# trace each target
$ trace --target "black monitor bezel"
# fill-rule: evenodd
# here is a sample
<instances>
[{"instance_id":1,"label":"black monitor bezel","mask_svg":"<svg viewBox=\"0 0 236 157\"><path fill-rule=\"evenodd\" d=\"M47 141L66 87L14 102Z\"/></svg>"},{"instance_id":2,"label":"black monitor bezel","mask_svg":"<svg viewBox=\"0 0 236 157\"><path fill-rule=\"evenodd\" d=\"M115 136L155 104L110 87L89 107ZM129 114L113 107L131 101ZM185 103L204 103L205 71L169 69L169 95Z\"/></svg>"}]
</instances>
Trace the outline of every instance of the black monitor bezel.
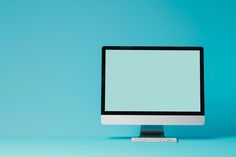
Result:
<instances>
[{"instance_id":1,"label":"black monitor bezel","mask_svg":"<svg viewBox=\"0 0 236 157\"><path fill-rule=\"evenodd\" d=\"M101 114L104 115L169 115L167 116L174 115L199 115L203 115L205 114L204 103L204 61L203 57L204 47L180 46L134 46L103 46L102 49L102 69L101 88ZM198 112L188 112L184 111L179 112L175 112L167 111L169 112L161 111L154 111L156 112L150 111L105 111L105 75L106 57L106 50L199 50L200 52L200 104L200 111Z\"/></svg>"}]
</instances>

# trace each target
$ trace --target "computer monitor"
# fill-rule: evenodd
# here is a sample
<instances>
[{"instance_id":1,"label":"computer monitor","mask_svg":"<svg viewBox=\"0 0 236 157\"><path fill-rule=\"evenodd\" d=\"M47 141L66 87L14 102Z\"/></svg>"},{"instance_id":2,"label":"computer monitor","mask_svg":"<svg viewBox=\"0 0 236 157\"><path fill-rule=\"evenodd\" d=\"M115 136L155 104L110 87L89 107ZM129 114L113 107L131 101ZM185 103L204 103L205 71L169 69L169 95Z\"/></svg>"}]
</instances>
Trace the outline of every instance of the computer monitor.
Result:
<instances>
[{"instance_id":1,"label":"computer monitor","mask_svg":"<svg viewBox=\"0 0 236 157\"><path fill-rule=\"evenodd\" d=\"M204 125L204 88L203 47L166 47L132 46L104 46L102 49L102 68L101 115L101 123L111 125L139 125L146 126L147 131L141 129L141 136L148 132L153 135L153 130L147 129L151 126L157 126L162 129L154 133L164 135L161 125Z\"/></svg>"}]
</instances>

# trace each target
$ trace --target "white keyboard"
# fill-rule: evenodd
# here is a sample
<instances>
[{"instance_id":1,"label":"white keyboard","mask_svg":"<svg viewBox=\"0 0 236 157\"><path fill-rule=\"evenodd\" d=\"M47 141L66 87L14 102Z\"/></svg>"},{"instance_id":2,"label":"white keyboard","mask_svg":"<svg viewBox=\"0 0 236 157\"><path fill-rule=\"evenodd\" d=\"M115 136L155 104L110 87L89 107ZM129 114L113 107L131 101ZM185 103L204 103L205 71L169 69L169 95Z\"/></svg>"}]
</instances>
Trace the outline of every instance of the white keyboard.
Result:
<instances>
[{"instance_id":1,"label":"white keyboard","mask_svg":"<svg viewBox=\"0 0 236 157\"><path fill-rule=\"evenodd\" d=\"M130 139L132 140L130 141L135 142L149 142L164 143L168 142L171 143L175 143L179 142L177 140L177 138L173 138L161 137L135 137Z\"/></svg>"}]
</instances>

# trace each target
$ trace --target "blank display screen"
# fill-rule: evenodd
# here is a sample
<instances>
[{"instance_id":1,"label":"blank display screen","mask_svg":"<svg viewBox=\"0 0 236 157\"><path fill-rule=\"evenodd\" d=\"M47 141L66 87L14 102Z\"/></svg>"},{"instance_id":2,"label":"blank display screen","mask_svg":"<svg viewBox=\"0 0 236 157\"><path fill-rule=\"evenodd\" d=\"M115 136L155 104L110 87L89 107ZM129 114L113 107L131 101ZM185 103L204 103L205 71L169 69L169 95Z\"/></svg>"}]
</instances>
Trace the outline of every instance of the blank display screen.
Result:
<instances>
[{"instance_id":1,"label":"blank display screen","mask_svg":"<svg viewBox=\"0 0 236 157\"><path fill-rule=\"evenodd\" d=\"M200 50L106 50L105 59L106 64L105 69L105 111L128 111L161 112L200 112Z\"/></svg>"}]
</instances>

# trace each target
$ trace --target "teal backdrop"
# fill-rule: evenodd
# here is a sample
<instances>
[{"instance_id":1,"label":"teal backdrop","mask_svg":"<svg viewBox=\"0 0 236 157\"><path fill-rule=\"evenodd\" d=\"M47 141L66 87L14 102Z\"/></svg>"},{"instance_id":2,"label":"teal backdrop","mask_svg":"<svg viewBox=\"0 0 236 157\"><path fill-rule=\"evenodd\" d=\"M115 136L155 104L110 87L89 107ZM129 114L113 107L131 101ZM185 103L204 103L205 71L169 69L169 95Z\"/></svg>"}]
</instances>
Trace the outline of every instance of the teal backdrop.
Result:
<instances>
[{"instance_id":1,"label":"teal backdrop","mask_svg":"<svg viewBox=\"0 0 236 157\"><path fill-rule=\"evenodd\" d=\"M236 65L235 59L236 55L235 49L236 39L236 13L235 8L236 2L231 0L200 0L196 1L182 0L101 0L26 0L22 1L16 0L0 0L0 136L125 136L138 135L139 126L101 126L100 121L100 103L101 63L101 46L106 45L129 45L162 46L203 46L205 50L205 83L206 123L205 127L195 126L170 126L166 127L167 134L171 135L195 137L200 136L212 137L236 135L235 111L236 107L235 85L236 75L235 71Z\"/></svg>"}]
</instances>

